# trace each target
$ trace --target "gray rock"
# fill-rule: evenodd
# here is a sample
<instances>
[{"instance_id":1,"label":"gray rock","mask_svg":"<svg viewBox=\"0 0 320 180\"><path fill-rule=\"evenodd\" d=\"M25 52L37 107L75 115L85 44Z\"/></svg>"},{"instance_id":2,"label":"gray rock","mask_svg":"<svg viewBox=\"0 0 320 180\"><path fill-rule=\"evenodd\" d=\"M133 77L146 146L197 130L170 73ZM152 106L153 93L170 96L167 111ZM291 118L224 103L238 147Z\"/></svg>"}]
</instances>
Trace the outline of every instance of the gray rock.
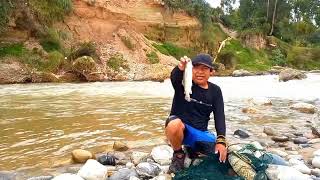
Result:
<instances>
[{"instance_id":1,"label":"gray rock","mask_svg":"<svg viewBox=\"0 0 320 180\"><path fill-rule=\"evenodd\" d=\"M136 166L136 170L138 174L142 177L154 177L158 176L161 171L160 166L155 163L141 162L143 163L141 163Z\"/></svg>"},{"instance_id":2,"label":"gray rock","mask_svg":"<svg viewBox=\"0 0 320 180\"><path fill-rule=\"evenodd\" d=\"M297 110L298 111L302 113L314 114L315 113L317 109L314 105L306 103L298 103L291 105L290 108L291 109Z\"/></svg>"},{"instance_id":3,"label":"gray rock","mask_svg":"<svg viewBox=\"0 0 320 180\"><path fill-rule=\"evenodd\" d=\"M317 177L320 177L320 169L312 169L311 172L311 174Z\"/></svg>"},{"instance_id":4,"label":"gray rock","mask_svg":"<svg viewBox=\"0 0 320 180\"><path fill-rule=\"evenodd\" d=\"M320 168L320 156L315 156L312 160L312 166L316 168Z\"/></svg>"},{"instance_id":5,"label":"gray rock","mask_svg":"<svg viewBox=\"0 0 320 180\"><path fill-rule=\"evenodd\" d=\"M154 160L161 165L168 165L172 162L171 161L173 154L173 150L170 146L166 145L159 145L161 146L157 146L152 149L151 155Z\"/></svg>"},{"instance_id":6,"label":"gray rock","mask_svg":"<svg viewBox=\"0 0 320 180\"><path fill-rule=\"evenodd\" d=\"M271 137L272 140L276 142L285 142L289 141L289 137L285 136L275 136Z\"/></svg>"},{"instance_id":7,"label":"gray rock","mask_svg":"<svg viewBox=\"0 0 320 180\"><path fill-rule=\"evenodd\" d=\"M308 139L305 137L299 137L297 138L296 138L292 141L296 144L304 144L308 143Z\"/></svg>"},{"instance_id":8,"label":"gray rock","mask_svg":"<svg viewBox=\"0 0 320 180\"><path fill-rule=\"evenodd\" d=\"M67 173L59 175L52 179L53 180L84 180L83 178L75 174L72 174Z\"/></svg>"},{"instance_id":9,"label":"gray rock","mask_svg":"<svg viewBox=\"0 0 320 180\"><path fill-rule=\"evenodd\" d=\"M268 127L264 127L264 128L263 132L268 135L270 136L274 136L277 135L277 134L274 129L275 128Z\"/></svg>"},{"instance_id":10,"label":"gray rock","mask_svg":"<svg viewBox=\"0 0 320 180\"><path fill-rule=\"evenodd\" d=\"M320 132L318 127L312 126L311 125L312 134L319 138L320 138Z\"/></svg>"},{"instance_id":11,"label":"gray rock","mask_svg":"<svg viewBox=\"0 0 320 180\"><path fill-rule=\"evenodd\" d=\"M239 129L235 131L234 134L235 135L239 136L241 138L248 138L249 136L248 132L244 130L240 129Z\"/></svg>"},{"instance_id":12,"label":"gray rock","mask_svg":"<svg viewBox=\"0 0 320 180\"><path fill-rule=\"evenodd\" d=\"M268 179L273 180L308 180L311 178L307 175L303 174L297 170L293 168L288 166L274 165L269 165L266 171L266 173L268 177Z\"/></svg>"},{"instance_id":13,"label":"gray rock","mask_svg":"<svg viewBox=\"0 0 320 180\"><path fill-rule=\"evenodd\" d=\"M109 180L129 180L131 176L132 177L138 177L138 172L137 174L136 170L132 169L124 168L122 169L120 169L110 177L109 176Z\"/></svg>"},{"instance_id":14,"label":"gray rock","mask_svg":"<svg viewBox=\"0 0 320 180\"><path fill-rule=\"evenodd\" d=\"M320 158L320 149L319 149L315 151L314 150L313 154L314 158L316 156L319 156Z\"/></svg>"},{"instance_id":15,"label":"gray rock","mask_svg":"<svg viewBox=\"0 0 320 180\"><path fill-rule=\"evenodd\" d=\"M279 77L279 81L281 81L285 82L290 80L297 79L299 80L307 78L306 74L305 74L300 71L293 69L287 68L289 69L285 69L280 72Z\"/></svg>"},{"instance_id":16,"label":"gray rock","mask_svg":"<svg viewBox=\"0 0 320 180\"><path fill-rule=\"evenodd\" d=\"M16 178L16 173L7 171L0 171L0 180L15 180Z\"/></svg>"},{"instance_id":17,"label":"gray rock","mask_svg":"<svg viewBox=\"0 0 320 180\"><path fill-rule=\"evenodd\" d=\"M29 180L51 180L55 177L51 176L36 176L38 177L33 177L26 179Z\"/></svg>"},{"instance_id":18,"label":"gray rock","mask_svg":"<svg viewBox=\"0 0 320 180\"><path fill-rule=\"evenodd\" d=\"M239 77L248 76L252 76L253 74L254 73L250 73L250 72L246 70L241 69L239 70L235 70L232 74L233 77Z\"/></svg>"},{"instance_id":19,"label":"gray rock","mask_svg":"<svg viewBox=\"0 0 320 180\"><path fill-rule=\"evenodd\" d=\"M131 157L131 161L136 165L142 162L143 161L145 161L149 155L148 153L135 151L133 153L132 151Z\"/></svg>"},{"instance_id":20,"label":"gray rock","mask_svg":"<svg viewBox=\"0 0 320 180\"><path fill-rule=\"evenodd\" d=\"M160 175L151 179L152 180L170 180L173 178L171 176L167 174L162 174L164 175Z\"/></svg>"},{"instance_id":21,"label":"gray rock","mask_svg":"<svg viewBox=\"0 0 320 180\"><path fill-rule=\"evenodd\" d=\"M292 166L292 167L296 169L302 173L305 174L309 174L310 175L311 173L311 169L306 166L306 165L302 163L303 164L299 164Z\"/></svg>"}]
</instances>

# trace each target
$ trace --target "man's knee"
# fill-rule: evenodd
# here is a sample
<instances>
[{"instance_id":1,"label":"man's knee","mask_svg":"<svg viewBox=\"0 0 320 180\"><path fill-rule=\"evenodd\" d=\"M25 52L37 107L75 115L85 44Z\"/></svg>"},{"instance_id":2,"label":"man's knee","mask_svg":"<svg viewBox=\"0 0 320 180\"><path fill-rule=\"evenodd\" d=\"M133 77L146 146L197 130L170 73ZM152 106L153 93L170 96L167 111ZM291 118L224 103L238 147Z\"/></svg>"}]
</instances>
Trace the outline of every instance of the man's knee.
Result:
<instances>
[{"instance_id":1,"label":"man's knee","mask_svg":"<svg viewBox=\"0 0 320 180\"><path fill-rule=\"evenodd\" d=\"M184 124L181 119L177 119L179 118L172 120L171 121L167 123L166 128L167 133L169 130L170 132L175 134L176 133L183 132L185 128Z\"/></svg>"}]
</instances>

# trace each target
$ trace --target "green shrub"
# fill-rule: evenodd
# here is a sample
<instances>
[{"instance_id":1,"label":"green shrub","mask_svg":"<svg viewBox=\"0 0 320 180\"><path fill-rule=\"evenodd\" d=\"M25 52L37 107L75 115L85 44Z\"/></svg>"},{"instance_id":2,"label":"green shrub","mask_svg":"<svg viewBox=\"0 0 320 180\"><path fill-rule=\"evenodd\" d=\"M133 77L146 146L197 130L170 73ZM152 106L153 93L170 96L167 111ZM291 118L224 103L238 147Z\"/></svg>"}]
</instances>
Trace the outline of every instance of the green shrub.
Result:
<instances>
[{"instance_id":1,"label":"green shrub","mask_svg":"<svg viewBox=\"0 0 320 180\"><path fill-rule=\"evenodd\" d=\"M109 58L109 59L106 63L108 67L112 68L114 70L118 71L120 68L121 67L125 69L129 69L129 67L127 63L127 62L126 58L125 60L122 54L118 53L116 54Z\"/></svg>"},{"instance_id":2,"label":"green shrub","mask_svg":"<svg viewBox=\"0 0 320 180\"><path fill-rule=\"evenodd\" d=\"M271 56L270 60L271 60L272 65L285 66L287 64L285 56L281 51L280 49L275 49L273 50L272 51Z\"/></svg>"},{"instance_id":3,"label":"green shrub","mask_svg":"<svg viewBox=\"0 0 320 180\"><path fill-rule=\"evenodd\" d=\"M70 59L72 61L80 57L85 56L89 56L95 59L97 59L99 58L96 51L96 45L92 42L85 42L80 44L76 47L71 48L71 51L68 57L68 59Z\"/></svg>"},{"instance_id":4,"label":"green shrub","mask_svg":"<svg viewBox=\"0 0 320 180\"><path fill-rule=\"evenodd\" d=\"M50 25L54 22L56 21L63 20L64 16L72 11L72 0L30 0L29 2L32 8L35 12L40 21L45 24Z\"/></svg>"},{"instance_id":5,"label":"green shrub","mask_svg":"<svg viewBox=\"0 0 320 180\"><path fill-rule=\"evenodd\" d=\"M157 43L159 44L154 43L153 46L163 54L168 55L170 55L176 58L177 59L179 59L184 56L193 57L196 53L192 49L179 47L175 45L174 44L169 42L166 42L162 44Z\"/></svg>"},{"instance_id":6,"label":"green shrub","mask_svg":"<svg viewBox=\"0 0 320 180\"><path fill-rule=\"evenodd\" d=\"M57 51L54 51L49 53L47 61L42 65L44 65L43 68L44 71L55 72L56 72L63 63L64 61L64 57L62 53L61 55L61 53Z\"/></svg>"},{"instance_id":7,"label":"green shrub","mask_svg":"<svg viewBox=\"0 0 320 180\"><path fill-rule=\"evenodd\" d=\"M307 69L307 70L320 68L320 48L312 48L296 47L292 47L288 52L288 57L287 55L288 63L292 66L302 69Z\"/></svg>"},{"instance_id":8,"label":"green shrub","mask_svg":"<svg viewBox=\"0 0 320 180\"><path fill-rule=\"evenodd\" d=\"M149 53L148 52L147 56L149 63L154 64L161 62L160 61L158 55L156 54L157 53L153 51Z\"/></svg>"},{"instance_id":9,"label":"green shrub","mask_svg":"<svg viewBox=\"0 0 320 180\"><path fill-rule=\"evenodd\" d=\"M0 59L1 57L10 56L21 57L26 51L26 50L23 45L24 44L19 43L17 44L3 44L1 45L0 43Z\"/></svg>"},{"instance_id":10,"label":"green shrub","mask_svg":"<svg viewBox=\"0 0 320 180\"><path fill-rule=\"evenodd\" d=\"M55 51L62 51L62 45L60 37L58 32L56 31L58 30L50 29L47 32L47 34L43 36L40 40L40 43L44 50L48 52Z\"/></svg>"},{"instance_id":11,"label":"green shrub","mask_svg":"<svg viewBox=\"0 0 320 180\"><path fill-rule=\"evenodd\" d=\"M10 4L10 1L5 0L1 0L0 3L0 33L4 31L6 26L7 26L8 20L9 22L8 17L12 8L12 4Z\"/></svg>"},{"instance_id":12,"label":"green shrub","mask_svg":"<svg viewBox=\"0 0 320 180\"><path fill-rule=\"evenodd\" d=\"M135 47L133 43L132 42L129 37L123 36L122 35L121 40L125 45L128 49L133 50Z\"/></svg>"}]
</instances>

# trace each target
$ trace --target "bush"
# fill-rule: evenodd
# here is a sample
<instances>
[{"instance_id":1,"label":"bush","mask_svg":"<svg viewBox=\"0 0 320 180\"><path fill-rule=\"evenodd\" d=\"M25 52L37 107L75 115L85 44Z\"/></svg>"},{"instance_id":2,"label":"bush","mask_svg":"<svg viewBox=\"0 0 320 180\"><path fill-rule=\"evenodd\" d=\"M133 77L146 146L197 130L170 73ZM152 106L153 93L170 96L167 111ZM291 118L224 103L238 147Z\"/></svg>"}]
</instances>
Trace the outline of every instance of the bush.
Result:
<instances>
[{"instance_id":1,"label":"bush","mask_svg":"<svg viewBox=\"0 0 320 180\"><path fill-rule=\"evenodd\" d=\"M45 24L50 25L54 22L56 21L63 20L64 16L72 11L72 0L30 0L29 2L32 8L35 12L40 21Z\"/></svg>"},{"instance_id":2,"label":"bush","mask_svg":"<svg viewBox=\"0 0 320 180\"><path fill-rule=\"evenodd\" d=\"M0 3L0 33L2 33L5 29L5 28L7 25L8 21L8 17L12 8L12 4L10 4L10 1L5 0L1 0Z\"/></svg>"},{"instance_id":3,"label":"bush","mask_svg":"<svg viewBox=\"0 0 320 180\"><path fill-rule=\"evenodd\" d=\"M126 58L125 60L122 54L118 53L116 54L111 57L110 58L107 62L108 63L106 63L108 67L112 68L114 70L118 71L120 68L121 67L125 69L129 69L129 67L127 63L127 62Z\"/></svg>"},{"instance_id":4,"label":"bush","mask_svg":"<svg viewBox=\"0 0 320 180\"><path fill-rule=\"evenodd\" d=\"M158 44L154 43L153 46L163 54L168 55L170 55L176 58L177 59L179 59L184 56L192 57L196 54L193 50L186 48L182 48L173 44L173 43L166 42L162 44Z\"/></svg>"},{"instance_id":5,"label":"bush","mask_svg":"<svg viewBox=\"0 0 320 180\"><path fill-rule=\"evenodd\" d=\"M0 59L1 57L10 56L21 57L26 50L23 45L24 44L19 43L17 44L4 44L0 45Z\"/></svg>"},{"instance_id":6,"label":"bush","mask_svg":"<svg viewBox=\"0 0 320 180\"><path fill-rule=\"evenodd\" d=\"M286 59L284 54L282 53L280 49L276 49L272 50L271 56L270 60L271 60L272 65L284 66L287 65Z\"/></svg>"},{"instance_id":7,"label":"bush","mask_svg":"<svg viewBox=\"0 0 320 180\"><path fill-rule=\"evenodd\" d=\"M61 53L57 51L54 51L49 53L47 61L43 64L43 70L46 71L52 72L56 72L63 63L64 61L64 57Z\"/></svg>"},{"instance_id":8,"label":"bush","mask_svg":"<svg viewBox=\"0 0 320 180\"><path fill-rule=\"evenodd\" d=\"M154 64L161 62L160 61L158 55L156 54L157 53L153 51L149 53L148 52L147 56L149 63Z\"/></svg>"},{"instance_id":9,"label":"bush","mask_svg":"<svg viewBox=\"0 0 320 180\"><path fill-rule=\"evenodd\" d=\"M99 58L96 51L96 47L94 43L92 42L85 42L78 45L77 48L71 48L71 51L68 57L68 59L70 59L72 61L80 57L85 56L89 56L95 59L97 59Z\"/></svg>"},{"instance_id":10,"label":"bush","mask_svg":"<svg viewBox=\"0 0 320 180\"><path fill-rule=\"evenodd\" d=\"M44 50L48 52L55 51L62 51L62 45L61 40L59 34L56 30L52 29L49 29L46 35L42 35L44 36L40 39L40 43Z\"/></svg>"}]
</instances>

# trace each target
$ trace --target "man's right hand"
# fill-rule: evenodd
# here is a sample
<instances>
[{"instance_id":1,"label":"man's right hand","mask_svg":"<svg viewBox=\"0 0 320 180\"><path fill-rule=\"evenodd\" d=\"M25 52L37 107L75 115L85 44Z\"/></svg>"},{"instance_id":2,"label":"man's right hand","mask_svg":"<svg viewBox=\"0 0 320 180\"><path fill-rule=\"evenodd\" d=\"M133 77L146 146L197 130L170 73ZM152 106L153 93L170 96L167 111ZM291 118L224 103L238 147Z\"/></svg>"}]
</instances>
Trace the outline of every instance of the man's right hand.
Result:
<instances>
[{"instance_id":1,"label":"man's right hand","mask_svg":"<svg viewBox=\"0 0 320 180\"><path fill-rule=\"evenodd\" d=\"M183 57L182 58L181 56L180 61L178 65L178 68L182 71L184 71L186 66L186 64L189 60L190 61L192 60L186 56Z\"/></svg>"}]
</instances>

